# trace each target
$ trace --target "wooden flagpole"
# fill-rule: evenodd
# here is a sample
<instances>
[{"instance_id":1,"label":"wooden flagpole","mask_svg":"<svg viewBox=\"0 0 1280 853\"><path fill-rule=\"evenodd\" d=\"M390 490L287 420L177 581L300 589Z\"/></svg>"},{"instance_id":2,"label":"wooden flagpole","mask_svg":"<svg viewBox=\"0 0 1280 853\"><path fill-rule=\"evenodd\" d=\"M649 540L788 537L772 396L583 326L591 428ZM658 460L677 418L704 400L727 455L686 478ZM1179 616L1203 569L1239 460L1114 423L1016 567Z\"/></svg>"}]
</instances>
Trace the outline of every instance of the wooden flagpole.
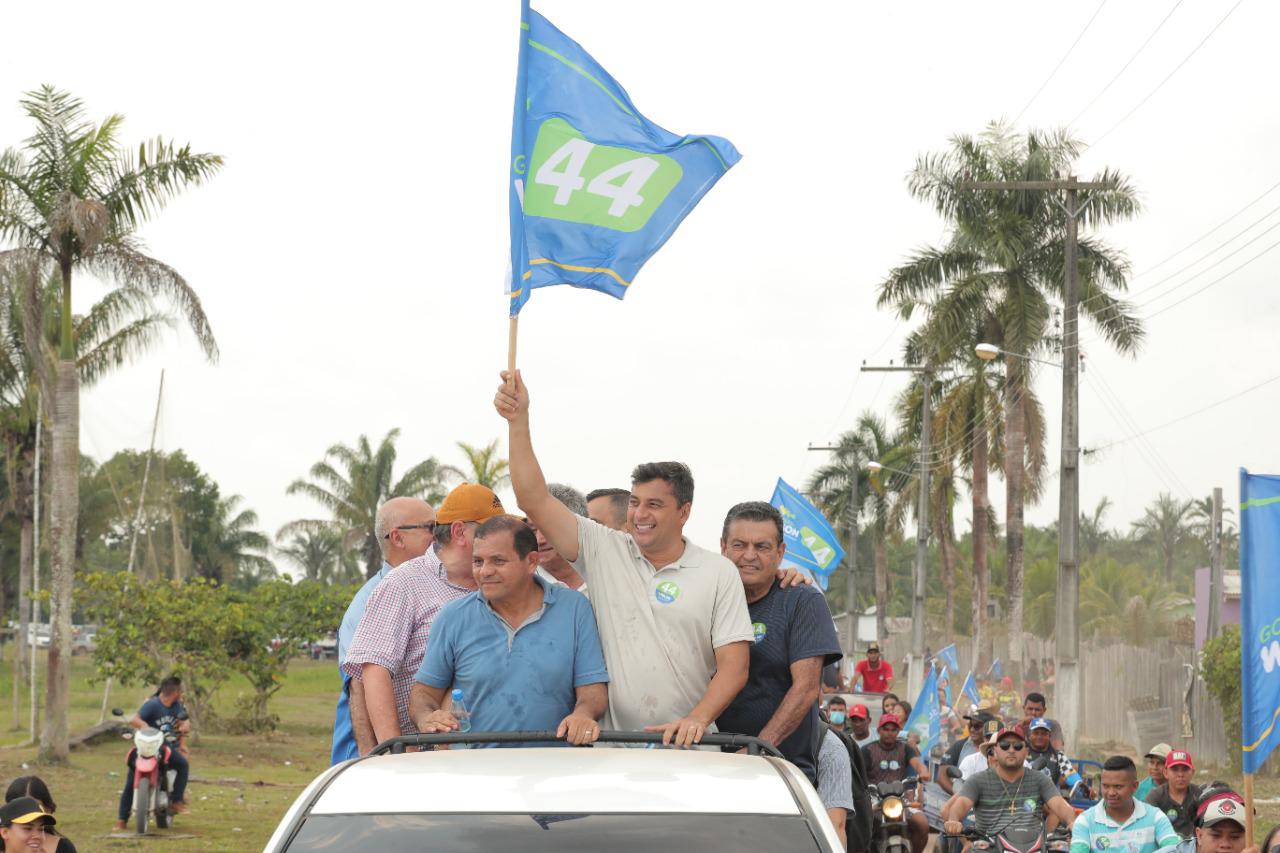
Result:
<instances>
[{"instance_id":1,"label":"wooden flagpole","mask_svg":"<svg viewBox=\"0 0 1280 853\"><path fill-rule=\"evenodd\" d=\"M516 369L517 355L518 316L510 318L509 329L508 348L507 369L511 375L510 383L514 388L514 373Z\"/></svg>"},{"instance_id":2,"label":"wooden flagpole","mask_svg":"<svg viewBox=\"0 0 1280 853\"><path fill-rule=\"evenodd\" d=\"M1245 847L1254 846L1254 826L1255 822L1254 809L1254 774L1247 773L1243 775L1243 794L1246 808L1245 813L1246 824Z\"/></svg>"}]
</instances>

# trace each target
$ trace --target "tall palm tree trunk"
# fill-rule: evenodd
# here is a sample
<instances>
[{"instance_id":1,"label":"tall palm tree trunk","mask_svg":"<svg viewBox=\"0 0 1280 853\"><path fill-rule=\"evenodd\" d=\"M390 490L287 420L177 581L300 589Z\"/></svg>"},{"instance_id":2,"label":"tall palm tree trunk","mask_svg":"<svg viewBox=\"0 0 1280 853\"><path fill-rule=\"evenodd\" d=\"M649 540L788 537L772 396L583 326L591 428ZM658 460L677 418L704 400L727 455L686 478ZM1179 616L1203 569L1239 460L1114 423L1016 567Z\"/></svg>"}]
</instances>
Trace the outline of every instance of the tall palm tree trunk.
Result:
<instances>
[{"instance_id":1,"label":"tall palm tree trunk","mask_svg":"<svg viewBox=\"0 0 1280 853\"><path fill-rule=\"evenodd\" d=\"M988 606L989 573L986 540L988 515L988 453L987 434L983 424L976 424L972 456L972 555L975 590L973 601L973 658L975 671L985 663L986 645L989 639Z\"/></svg>"},{"instance_id":2,"label":"tall palm tree trunk","mask_svg":"<svg viewBox=\"0 0 1280 853\"><path fill-rule=\"evenodd\" d=\"M939 543L941 578L945 593L944 634L941 643L944 647L949 643L954 632L955 600L954 579L956 560L956 549L954 533L954 521L951 508L944 499L938 515L939 523Z\"/></svg>"},{"instance_id":3,"label":"tall palm tree trunk","mask_svg":"<svg viewBox=\"0 0 1280 853\"><path fill-rule=\"evenodd\" d=\"M79 458L78 447L79 425L79 380L77 364L73 358L62 358L57 362L53 406L51 453L52 490L49 529L52 603L51 614L52 632L49 650L44 724L40 741L39 760L43 763L65 763L69 754L68 737L69 670L71 658L72 623L72 598L79 499Z\"/></svg>"},{"instance_id":4,"label":"tall palm tree trunk","mask_svg":"<svg viewBox=\"0 0 1280 853\"><path fill-rule=\"evenodd\" d=\"M887 546L882 536L877 536L874 545L874 575L876 606L876 641L883 642L887 638L886 629L886 621L889 596L888 587L888 567Z\"/></svg>"},{"instance_id":5,"label":"tall palm tree trunk","mask_svg":"<svg viewBox=\"0 0 1280 853\"><path fill-rule=\"evenodd\" d=\"M1022 655L1024 566L1024 515L1026 463L1025 458L1025 415L1023 385L1025 381L1023 367L1012 363L1017 359L1010 359L1008 364L1009 378L1005 389L1006 444L1005 463L1006 493L1006 511L1008 621L1008 643L1007 666L1012 668L1011 677L1019 684Z\"/></svg>"}]
</instances>

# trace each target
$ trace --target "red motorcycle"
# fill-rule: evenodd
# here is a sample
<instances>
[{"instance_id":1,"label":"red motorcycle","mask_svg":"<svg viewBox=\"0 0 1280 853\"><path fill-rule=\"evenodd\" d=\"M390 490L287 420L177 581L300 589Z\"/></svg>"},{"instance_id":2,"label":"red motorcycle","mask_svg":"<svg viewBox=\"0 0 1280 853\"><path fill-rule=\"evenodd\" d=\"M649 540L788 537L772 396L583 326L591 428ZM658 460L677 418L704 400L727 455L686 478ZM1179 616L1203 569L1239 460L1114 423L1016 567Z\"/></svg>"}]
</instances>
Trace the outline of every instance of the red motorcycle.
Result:
<instances>
[{"instance_id":1,"label":"red motorcycle","mask_svg":"<svg viewBox=\"0 0 1280 853\"><path fill-rule=\"evenodd\" d=\"M133 771L133 818L137 834L146 834L153 814L157 828L166 829L172 825L174 814L170 809L169 793L175 783L177 771L169 768L170 757L180 737L167 722L159 730L148 727L135 730L132 736L133 749L136 753ZM113 709L113 716L124 717L122 709ZM179 722L187 718L185 712L178 715Z\"/></svg>"}]
</instances>

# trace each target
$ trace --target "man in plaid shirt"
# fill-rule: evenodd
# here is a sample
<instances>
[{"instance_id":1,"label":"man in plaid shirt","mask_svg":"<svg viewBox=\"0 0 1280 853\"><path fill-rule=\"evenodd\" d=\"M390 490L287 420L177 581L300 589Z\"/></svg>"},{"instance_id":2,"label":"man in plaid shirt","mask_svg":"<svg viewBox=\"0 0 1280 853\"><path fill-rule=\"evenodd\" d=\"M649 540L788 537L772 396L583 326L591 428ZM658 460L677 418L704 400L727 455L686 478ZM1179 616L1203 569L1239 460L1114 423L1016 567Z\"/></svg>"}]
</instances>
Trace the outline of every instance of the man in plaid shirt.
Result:
<instances>
[{"instance_id":1,"label":"man in plaid shirt","mask_svg":"<svg viewBox=\"0 0 1280 853\"><path fill-rule=\"evenodd\" d=\"M472 570L472 550L475 529L483 520L506 513L498 497L485 486L463 483L450 492L436 514L435 549L400 566L374 589L342 666L344 673L363 682L365 702L377 742L417 731L409 714L409 696L426 648L432 621L444 605L477 589Z\"/></svg>"}]
</instances>

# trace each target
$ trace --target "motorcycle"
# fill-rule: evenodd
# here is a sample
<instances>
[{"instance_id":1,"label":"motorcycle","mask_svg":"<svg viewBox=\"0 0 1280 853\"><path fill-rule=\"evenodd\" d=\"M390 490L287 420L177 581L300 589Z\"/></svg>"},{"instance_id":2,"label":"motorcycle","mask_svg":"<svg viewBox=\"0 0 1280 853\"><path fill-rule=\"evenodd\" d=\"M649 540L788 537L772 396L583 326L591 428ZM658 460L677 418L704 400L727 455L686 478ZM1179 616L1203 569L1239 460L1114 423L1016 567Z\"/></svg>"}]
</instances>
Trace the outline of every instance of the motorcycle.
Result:
<instances>
[{"instance_id":1,"label":"motorcycle","mask_svg":"<svg viewBox=\"0 0 1280 853\"><path fill-rule=\"evenodd\" d=\"M148 832L151 815L154 814L156 826L161 829L171 828L174 816L170 809L169 793L175 784L177 771L168 767L170 754L176 748L181 735L168 722L159 729L145 727L134 731L132 737L136 757L133 772L133 816L136 833L143 836ZM112 715L124 719L123 709L112 708ZM188 718L185 711L176 716L179 722Z\"/></svg>"},{"instance_id":2,"label":"motorcycle","mask_svg":"<svg viewBox=\"0 0 1280 853\"><path fill-rule=\"evenodd\" d=\"M898 782L883 782L869 786L873 823L871 842L871 853L911 853L911 845L907 830L907 818L908 792L913 800L918 780L911 778Z\"/></svg>"},{"instance_id":3,"label":"motorcycle","mask_svg":"<svg viewBox=\"0 0 1280 853\"><path fill-rule=\"evenodd\" d=\"M1032 830L1011 828L992 834L984 833L969 827L960 835L943 835L942 853L960 853L963 847L962 838L972 841L972 850L987 853L1067 853L1070 846L1069 830L1063 825L1046 834L1042 827Z\"/></svg>"}]
</instances>

